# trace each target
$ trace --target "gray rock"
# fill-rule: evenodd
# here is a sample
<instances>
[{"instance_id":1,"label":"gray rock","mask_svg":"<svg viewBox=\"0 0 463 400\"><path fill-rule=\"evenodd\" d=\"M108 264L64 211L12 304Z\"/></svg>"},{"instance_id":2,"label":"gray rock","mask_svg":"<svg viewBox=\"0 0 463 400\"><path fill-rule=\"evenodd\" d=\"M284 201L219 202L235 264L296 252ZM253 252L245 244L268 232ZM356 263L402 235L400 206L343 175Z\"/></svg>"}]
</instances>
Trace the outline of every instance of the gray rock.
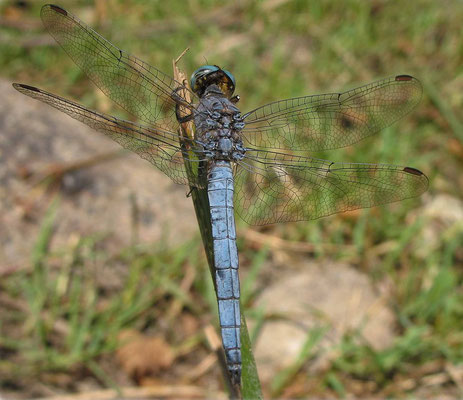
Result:
<instances>
[{"instance_id":1,"label":"gray rock","mask_svg":"<svg viewBox=\"0 0 463 400\"><path fill-rule=\"evenodd\" d=\"M116 152L120 147L104 136L54 109L19 93L8 82L0 81L0 176L0 201L1 217L0 240L1 245L0 265L20 265L29 259L32 246L36 240L39 227L52 198L49 193L39 189L31 181L19 176L24 169L39 175L53 165L67 165L105 153ZM138 227L139 241L143 243L152 243L163 239L169 244L179 244L197 234L198 230L191 199L185 197L189 188L177 185L148 163L135 155L124 154L109 161L102 162L92 167L79 168L63 177L60 188L61 199L55 224L56 229L53 244L58 245L67 242L74 235L87 235L98 232L108 234L114 248L130 244L133 223L130 199L134 194L139 211Z\"/></svg>"},{"instance_id":2,"label":"gray rock","mask_svg":"<svg viewBox=\"0 0 463 400\"><path fill-rule=\"evenodd\" d=\"M432 197L428 196L424 206L419 210L413 210L410 215L410 220L414 220L417 218L424 218L427 222L419 234L420 244L417 250L417 255L424 259L437 250L442 244L442 238L449 235L449 233L453 231L455 235L462 230L463 224L463 200L447 194L437 194Z\"/></svg>"},{"instance_id":3,"label":"gray rock","mask_svg":"<svg viewBox=\"0 0 463 400\"><path fill-rule=\"evenodd\" d=\"M297 266L297 270L282 268L286 270L276 282L265 289L255 307L263 309L268 313L282 315L285 319L266 322L257 341L255 348L255 355L260 377L265 383L271 381L278 372L293 363L300 353L310 329L319 326L329 326L328 331L315 349L316 358L311 363L311 370L321 369L334 356L325 350L333 348L347 331L358 328L366 340L377 350L390 345L393 338L394 317L382 298L376 294L371 284L366 276L346 264L335 264L320 265L313 262Z\"/></svg>"}]
</instances>

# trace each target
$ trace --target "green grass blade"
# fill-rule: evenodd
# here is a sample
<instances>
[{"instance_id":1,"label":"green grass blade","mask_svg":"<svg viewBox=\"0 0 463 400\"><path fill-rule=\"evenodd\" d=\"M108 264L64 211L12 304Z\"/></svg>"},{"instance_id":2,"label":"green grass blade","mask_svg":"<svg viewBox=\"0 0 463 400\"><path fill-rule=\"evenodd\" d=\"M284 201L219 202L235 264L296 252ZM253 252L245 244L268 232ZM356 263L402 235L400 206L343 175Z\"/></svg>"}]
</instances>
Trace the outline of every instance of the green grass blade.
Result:
<instances>
[{"instance_id":1,"label":"green grass blade","mask_svg":"<svg viewBox=\"0 0 463 400\"><path fill-rule=\"evenodd\" d=\"M194 167L186 157L184 160L189 180L203 183L201 188L190 186L190 191L194 206L211 274L214 284L216 289L212 230L209 200L207 190L207 178L206 174L198 175L199 167L198 169L199 162ZM262 398L261 390L256 367L252 353L249 336L246 326L246 322L241 309L241 328L240 332L242 344L242 366L243 370L242 389L246 386L247 398ZM186 124L182 124L181 129L184 137L194 137L193 132L188 131ZM232 398L236 396L234 385L232 383L230 377L227 376L228 384ZM182 73L174 66L174 77Z\"/></svg>"},{"instance_id":2,"label":"green grass blade","mask_svg":"<svg viewBox=\"0 0 463 400\"><path fill-rule=\"evenodd\" d=\"M55 196L55 198L50 205L46 213L43 221L40 228L37 241L32 251L31 258L32 263L34 268L41 264L42 260L45 258L48 253L49 244L52 238L54 222L56 217L56 211L58 207L59 203L59 198Z\"/></svg>"},{"instance_id":3,"label":"green grass blade","mask_svg":"<svg viewBox=\"0 0 463 400\"><path fill-rule=\"evenodd\" d=\"M242 313L241 316L241 329L242 357L243 368L242 371L242 395L243 399L263 399L262 390L257 371L255 360L252 352L251 343L245 319Z\"/></svg>"},{"instance_id":4,"label":"green grass blade","mask_svg":"<svg viewBox=\"0 0 463 400\"><path fill-rule=\"evenodd\" d=\"M294 377L304 364L310 357L315 346L320 342L328 328L326 327L316 327L308 332L306 340L302 347L299 355L294 363L277 374L271 386L272 397L279 397L284 389Z\"/></svg>"}]
</instances>

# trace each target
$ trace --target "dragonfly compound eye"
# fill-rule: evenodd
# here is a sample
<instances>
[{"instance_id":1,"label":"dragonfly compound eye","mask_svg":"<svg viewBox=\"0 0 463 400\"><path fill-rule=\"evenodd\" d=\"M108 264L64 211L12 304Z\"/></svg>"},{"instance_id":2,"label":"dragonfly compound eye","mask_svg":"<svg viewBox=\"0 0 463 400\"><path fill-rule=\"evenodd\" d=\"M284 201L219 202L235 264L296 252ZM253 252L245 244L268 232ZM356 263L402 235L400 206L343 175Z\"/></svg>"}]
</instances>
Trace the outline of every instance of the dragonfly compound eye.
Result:
<instances>
[{"instance_id":1,"label":"dragonfly compound eye","mask_svg":"<svg viewBox=\"0 0 463 400\"><path fill-rule=\"evenodd\" d=\"M207 87L215 83L225 95L230 98L234 91L236 85L234 76L229 71L221 69L220 67L213 65L206 65L197 69L191 76L190 85L192 89L200 98L204 93Z\"/></svg>"}]
</instances>

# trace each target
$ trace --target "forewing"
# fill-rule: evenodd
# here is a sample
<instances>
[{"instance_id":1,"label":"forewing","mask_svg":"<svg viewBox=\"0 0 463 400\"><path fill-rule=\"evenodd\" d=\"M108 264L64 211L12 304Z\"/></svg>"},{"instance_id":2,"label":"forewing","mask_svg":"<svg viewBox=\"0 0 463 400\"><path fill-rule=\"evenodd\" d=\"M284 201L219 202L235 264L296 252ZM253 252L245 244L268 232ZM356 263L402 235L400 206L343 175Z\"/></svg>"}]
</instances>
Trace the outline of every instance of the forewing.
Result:
<instances>
[{"instance_id":1,"label":"forewing","mask_svg":"<svg viewBox=\"0 0 463 400\"><path fill-rule=\"evenodd\" d=\"M258 108L244 115L246 125L242 132L244 142L255 147L268 150L279 149L311 151L340 148L353 144L377 132L390 125L411 111L419 103L422 93L422 88L419 80L407 75L400 75L368 84L342 93L336 93L308 96L273 102Z\"/></svg>"},{"instance_id":2,"label":"forewing","mask_svg":"<svg viewBox=\"0 0 463 400\"><path fill-rule=\"evenodd\" d=\"M387 165L344 163L333 163L328 161L279 153L259 151L255 152L250 150L235 170L235 198L237 213L248 223L258 225L290 221L310 220L340 212L362 208L366 208L417 196L423 193L428 188L428 178L421 172L415 168Z\"/></svg>"},{"instance_id":3,"label":"forewing","mask_svg":"<svg viewBox=\"0 0 463 400\"><path fill-rule=\"evenodd\" d=\"M123 147L136 153L153 164L168 176L175 182L181 184L189 184L200 187L199 181L189 182L184 163L184 157L193 163L199 163L203 153L195 151L195 142L182 137L183 148L180 144L178 135L167 130L150 128L90 110L76 103L53 94L31 86L14 83L14 88L25 95L41 101L67 114L73 118L104 134L119 143Z\"/></svg>"},{"instance_id":4,"label":"forewing","mask_svg":"<svg viewBox=\"0 0 463 400\"><path fill-rule=\"evenodd\" d=\"M163 126L167 126L174 131L176 127L174 92L179 87L183 90L189 90L169 76L139 59L121 50L112 44L73 15L60 7L53 5L45 5L41 11L42 20L47 30L61 46L71 58L85 73L106 95L119 105L146 123L153 124L162 119ZM190 92L192 99L195 95ZM183 104L188 108L188 103Z\"/></svg>"}]
</instances>

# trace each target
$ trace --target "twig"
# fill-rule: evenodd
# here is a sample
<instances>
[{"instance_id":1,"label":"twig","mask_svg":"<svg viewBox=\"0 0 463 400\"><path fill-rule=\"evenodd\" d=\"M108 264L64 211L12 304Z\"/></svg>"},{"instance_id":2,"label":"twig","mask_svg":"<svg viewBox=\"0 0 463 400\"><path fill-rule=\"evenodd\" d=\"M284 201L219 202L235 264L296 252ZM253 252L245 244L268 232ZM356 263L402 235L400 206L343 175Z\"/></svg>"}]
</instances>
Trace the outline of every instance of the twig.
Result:
<instances>
[{"instance_id":1,"label":"twig","mask_svg":"<svg viewBox=\"0 0 463 400\"><path fill-rule=\"evenodd\" d=\"M184 55L188 52L190 48L188 46L177 58L174 62L174 64L177 64Z\"/></svg>"},{"instance_id":2,"label":"twig","mask_svg":"<svg viewBox=\"0 0 463 400\"><path fill-rule=\"evenodd\" d=\"M44 171L40 173L35 177L33 185L37 185L51 178L54 180L52 181L60 180L65 174L76 171L82 169L91 167L99 164L103 162L110 161L122 155L127 152L124 150L118 150L96 155L85 159L84 159L66 163L55 164L49 167Z\"/></svg>"},{"instance_id":3,"label":"twig","mask_svg":"<svg viewBox=\"0 0 463 400\"><path fill-rule=\"evenodd\" d=\"M266 245L273 249L307 253L313 252L320 248L326 251L336 253L341 249L342 250L353 252L355 251L355 246L351 245L343 245L327 243L320 243L316 244L303 242L289 241L276 236L266 234L250 229L245 230L240 230L240 235L246 238L247 241L260 245Z\"/></svg>"},{"instance_id":4,"label":"twig","mask_svg":"<svg viewBox=\"0 0 463 400\"><path fill-rule=\"evenodd\" d=\"M196 380L205 374L213 367L216 362L216 357L214 354L210 354L204 358L197 366L188 373L185 374L185 379L186 377L189 381L193 381Z\"/></svg>"},{"instance_id":5,"label":"twig","mask_svg":"<svg viewBox=\"0 0 463 400\"><path fill-rule=\"evenodd\" d=\"M184 272L184 276L180 285L181 291L185 293L189 292L194 282L196 274L194 269L191 264L187 264ZM172 303L167 312L167 321L173 323L175 319L180 313L184 305L183 300L176 299Z\"/></svg>"}]
</instances>

